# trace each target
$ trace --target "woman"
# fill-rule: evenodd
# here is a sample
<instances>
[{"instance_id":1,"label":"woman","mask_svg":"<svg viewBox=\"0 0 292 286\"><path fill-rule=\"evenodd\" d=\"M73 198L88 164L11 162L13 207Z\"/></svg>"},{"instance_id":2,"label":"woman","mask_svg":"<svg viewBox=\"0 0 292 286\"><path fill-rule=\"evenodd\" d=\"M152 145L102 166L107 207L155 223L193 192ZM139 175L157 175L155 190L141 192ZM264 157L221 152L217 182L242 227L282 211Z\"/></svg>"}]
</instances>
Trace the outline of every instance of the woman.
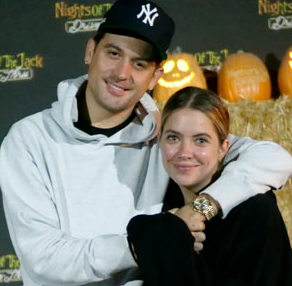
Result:
<instances>
[{"instance_id":1,"label":"woman","mask_svg":"<svg viewBox=\"0 0 292 286\"><path fill-rule=\"evenodd\" d=\"M133 218L128 225L128 238L141 272L144 285L151 286L224 286L253 286L292 286L292 254L286 229L276 203L275 197L272 191L258 195L244 202L235 208L223 219L210 213L205 213L207 219L205 232L206 236L203 250L198 253L193 250L194 239L177 208L186 205L191 205L197 212L194 202L199 194L210 184L215 181L221 167L221 163L228 149L229 119L228 111L217 95L209 91L193 87L187 87L173 95L166 104L162 114L162 125L160 143L164 166L169 175L179 188L180 192L176 189L175 184L171 184L165 202L164 209L171 211L156 215L141 215Z\"/></svg>"}]
</instances>

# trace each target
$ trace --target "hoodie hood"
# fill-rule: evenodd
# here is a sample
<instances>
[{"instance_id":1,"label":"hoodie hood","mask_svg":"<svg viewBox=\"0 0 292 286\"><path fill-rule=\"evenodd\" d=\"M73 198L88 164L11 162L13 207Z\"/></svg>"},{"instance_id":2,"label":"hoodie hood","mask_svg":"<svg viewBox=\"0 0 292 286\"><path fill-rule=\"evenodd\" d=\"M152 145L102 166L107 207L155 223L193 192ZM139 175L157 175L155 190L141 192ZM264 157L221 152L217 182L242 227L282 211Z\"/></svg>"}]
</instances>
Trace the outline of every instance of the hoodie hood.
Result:
<instances>
[{"instance_id":1,"label":"hoodie hood","mask_svg":"<svg viewBox=\"0 0 292 286\"><path fill-rule=\"evenodd\" d=\"M75 127L74 123L78 121L78 112L76 95L83 82L89 78L86 74L75 79L66 80L59 83L57 90L58 100L52 104L52 115L58 124L68 135L73 137L78 140L87 141L101 141L106 144L129 144L146 143L155 138L158 134L160 127L160 113L155 103L149 94L145 93L136 106L135 109L137 116L129 125L112 136L108 137L104 135L96 134L98 135L90 135Z\"/></svg>"}]
</instances>

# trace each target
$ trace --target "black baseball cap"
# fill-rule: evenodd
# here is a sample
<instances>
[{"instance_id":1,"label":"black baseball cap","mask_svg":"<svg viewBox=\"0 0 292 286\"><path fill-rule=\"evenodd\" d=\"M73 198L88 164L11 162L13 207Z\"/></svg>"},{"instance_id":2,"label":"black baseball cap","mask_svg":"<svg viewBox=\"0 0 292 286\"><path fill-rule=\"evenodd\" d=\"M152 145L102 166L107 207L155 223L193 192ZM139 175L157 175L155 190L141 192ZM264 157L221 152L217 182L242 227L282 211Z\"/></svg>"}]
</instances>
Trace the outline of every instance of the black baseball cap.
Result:
<instances>
[{"instance_id":1,"label":"black baseball cap","mask_svg":"<svg viewBox=\"0 0 292 286\"><path fill-rule=\"evenodd\" d=\"M144 0L117 0L106 13L103 20L100 25L98 31L107 32L111 32L115 31L120 34L135 36L151 43L157 48L162 60L167 59L167 50L168 50L174 33L175 25L171 17L160 7L155 2Z\"/></svg>"}]
</instances>

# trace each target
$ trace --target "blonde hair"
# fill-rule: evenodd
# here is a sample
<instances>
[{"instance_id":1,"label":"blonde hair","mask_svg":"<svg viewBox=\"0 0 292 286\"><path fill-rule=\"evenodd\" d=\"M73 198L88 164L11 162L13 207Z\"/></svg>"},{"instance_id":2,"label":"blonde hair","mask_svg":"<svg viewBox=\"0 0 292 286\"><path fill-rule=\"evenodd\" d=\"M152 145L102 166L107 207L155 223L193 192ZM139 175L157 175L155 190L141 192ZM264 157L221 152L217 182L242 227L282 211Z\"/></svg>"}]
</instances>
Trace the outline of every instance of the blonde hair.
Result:
<instances>
[{"instance_id":1,"label":"blonde hair","mask_svg":"<svg viewBox=\"0 0 292 286\"><path fill-rule=\"evenodd\" d=\"M228 110L218 95L209 90L203 89L196 87L185 87L172 95L165 105L162 112L162 117L161 134L163 131L163 129L169 117L173 112L183 108L187 108L200 111L206 115L210 119L214 126L218 136L219 140L222 144L227 137L229 133L229 126L230 122Z\"/></svg>"}]
</instances>

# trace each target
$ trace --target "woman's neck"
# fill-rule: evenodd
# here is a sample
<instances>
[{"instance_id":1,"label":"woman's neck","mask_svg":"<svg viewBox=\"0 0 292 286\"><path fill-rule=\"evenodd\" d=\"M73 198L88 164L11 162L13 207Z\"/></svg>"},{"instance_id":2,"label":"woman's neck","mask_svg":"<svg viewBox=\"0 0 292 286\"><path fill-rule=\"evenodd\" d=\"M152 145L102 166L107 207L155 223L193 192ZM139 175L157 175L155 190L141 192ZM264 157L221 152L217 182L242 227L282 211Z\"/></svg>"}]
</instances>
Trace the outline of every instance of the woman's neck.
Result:
<instances>
[{"instance_id":1,"label":"woman's neck","mask_svg":"<svg viewBox=\"0 0 292 286\"><path fill-rule=\"evenodd\" d=\"M194 200L199 194L201 192L209 186L213 181L213 179L210 179L210 181L205 181L202 185L198 185L190 187L179 186L183 195L184 201L185 205L186 204Z\"/></svg>"},{"instance_id":2,"label":"woman's neck","mask_svg":"<svg viewBox=\"0 0 292 286\"><path fill-rule=\"evenodd\" d=\"M201 190L192 190L188 188L181 186L180 187L184 200L185 205L186 204L194 200L197 196L200 191Z\"/></svg>"},{"instance_id":3,"label":"woman's neck","mask_svg":"<svg viewBox=\"0 0 292 286\"><path fill-rule=\"evenodd\" d=\"M179 185L180 188L183 195L184 200L185 204L186 204L192 201L204 190L210 185L215 182L220 175L222 171L222 167L220 162L220 165L217 170L213 175L211 178L207 179L200 184L195 185L193 186L187 187Z\"/></svg>"}]
</instances>

